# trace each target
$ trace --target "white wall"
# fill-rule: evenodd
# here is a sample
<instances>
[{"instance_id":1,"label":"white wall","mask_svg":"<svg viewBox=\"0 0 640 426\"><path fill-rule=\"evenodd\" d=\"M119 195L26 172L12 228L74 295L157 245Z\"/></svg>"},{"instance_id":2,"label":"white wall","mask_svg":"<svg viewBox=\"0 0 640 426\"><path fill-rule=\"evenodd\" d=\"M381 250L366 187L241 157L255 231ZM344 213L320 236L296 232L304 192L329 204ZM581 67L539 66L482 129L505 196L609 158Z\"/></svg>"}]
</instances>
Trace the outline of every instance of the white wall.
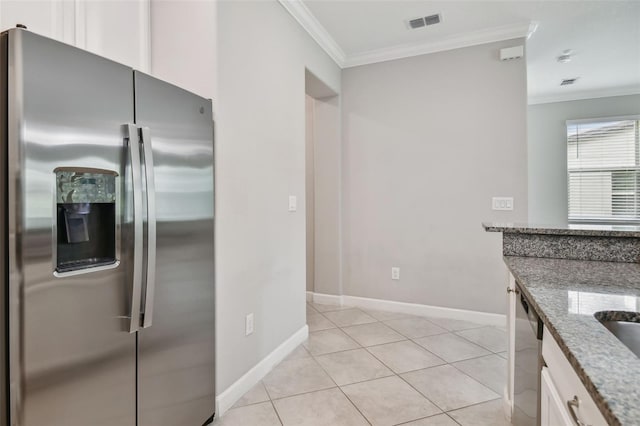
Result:
<instances>
[{"instance_id":1,"label":"white wall","mask_svg":"<svg viewBox=\"0 0 640 426\"><path fill-rule=\"evenodd\" d=\"M527 212L526 107L526 70L524 60L501 62L498 58L500 48L525 43L518 39L347 69L343 71L342 111L343 133L343 185L344 294L504 314L505 271L501 256L501 235L485 233L480 224L484 221L525 221ZM495 212L491 210L491 196L514 196L515 212ZM392 281L390 275L391 266L401 267L401 281Z\"/></svg>"},{"instance_id":2,"label":"white wall","mask_svg":"<svg viewBox=\"0 0 640 426\"><path fill-rule=\"evenodd\" d=\"M216 190L217 381L218 394L225 389L305 324L305 66L338 92L340 88L340 70L288 13L275 1L227 1L219 3L217 20L218 32L218 91L217 95ZM255 312L255 333L247 338L244 334L245 314ZM287 210L289 194L298 196L298 211L290 214Z\"/></svg>"},{"instance_id":3,"label":"white wall","mask_svg":"<svg viewBox=\"0 0 640 426\"><path fill-rule=\"evenodd\" d=\"M620 96L532 105L528 109L528 166L529 220L536 223L547 224L560 224L567 223L568 215L567 150L566 120L596 118L640 114L640 95Z\"/></svg>"}]
</instances>

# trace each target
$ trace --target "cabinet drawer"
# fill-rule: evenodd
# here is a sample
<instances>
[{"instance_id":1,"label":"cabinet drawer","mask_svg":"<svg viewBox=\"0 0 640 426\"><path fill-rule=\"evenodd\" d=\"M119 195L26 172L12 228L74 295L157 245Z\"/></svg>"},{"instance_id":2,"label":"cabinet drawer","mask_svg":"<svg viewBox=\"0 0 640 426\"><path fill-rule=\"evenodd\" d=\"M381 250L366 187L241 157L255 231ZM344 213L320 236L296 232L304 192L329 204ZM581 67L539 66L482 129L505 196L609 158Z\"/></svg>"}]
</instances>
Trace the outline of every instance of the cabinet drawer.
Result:
<instances>
[{"instance_id":1,"label":"cabinet drawer","mask_svg":"<svg viewBox=\"0 0 640 426\"><path fill-rule=\"evenodd\" d=\"M556 388L552 381L547 367L543 367L541 374L541 426L573 426L573 423L569 413L565 402L560 397Z\"/></svg>"},{"instance_id":2,"label":"cabinet drawer","mask_svg":"<svg viewBox=\"0 0 640 426\"><path fill-rule=\"evenodd\" d=\"M545 326L543 335L542 354L545 362L548 368L548 374L553 384L564 407L567 407L567 402L573 400L576 395L580 403L578 407L574 408L579 420L590 426L606 426L607 423L571 365L552 336Z\"/></svg>"}]
</instances>

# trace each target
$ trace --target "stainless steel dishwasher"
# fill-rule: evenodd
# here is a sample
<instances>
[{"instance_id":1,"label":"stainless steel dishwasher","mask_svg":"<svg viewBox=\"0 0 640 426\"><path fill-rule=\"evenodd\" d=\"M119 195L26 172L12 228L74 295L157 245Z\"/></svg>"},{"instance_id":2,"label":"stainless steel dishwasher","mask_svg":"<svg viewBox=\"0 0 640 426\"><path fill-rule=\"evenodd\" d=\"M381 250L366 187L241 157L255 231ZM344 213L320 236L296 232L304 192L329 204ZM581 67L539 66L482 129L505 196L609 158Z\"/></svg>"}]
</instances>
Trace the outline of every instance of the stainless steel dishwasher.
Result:
<instances>
[{"instance_id":1,"label":"stainless steel dishwasher","mask_svg":"<svg viewBox=\"0 0 640 426\"><path fill-rule=\"evenodd\" d=\"M522 291L520 285L516 283L515 352L514 362L515 366L514 377L514 403L512 419L513 426L540 426L540 409L541 405L540 392L541 371L543 363L541 351L542 347L543 324L538 315Z\"/></svg>"}]
</instances>

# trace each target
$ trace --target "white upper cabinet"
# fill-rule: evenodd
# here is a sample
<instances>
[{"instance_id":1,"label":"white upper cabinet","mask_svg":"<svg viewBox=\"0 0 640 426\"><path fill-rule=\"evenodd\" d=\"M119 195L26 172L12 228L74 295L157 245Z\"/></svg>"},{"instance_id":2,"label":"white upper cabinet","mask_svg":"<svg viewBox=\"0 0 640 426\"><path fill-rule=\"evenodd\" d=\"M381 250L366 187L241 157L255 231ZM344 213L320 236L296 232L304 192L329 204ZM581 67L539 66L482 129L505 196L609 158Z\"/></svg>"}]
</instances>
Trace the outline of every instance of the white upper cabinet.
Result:
<instances>
[{"instance_id":1,"label":"white upper cabinet","mask_svg":"<svg viewBox=\"0 0 640 426\"><path fill-rule=\"evenodd\" d=\"M150 50L149 41L149 0L106 1L85 0L76 2L76 46L132 67L144 72L149 72L149 54Z\"/></svg>"},{"instance_id":2,"label":"white upper cabinet","mask_svg":"<svg viewBox=\"0 0 640 426\"><path fill-rule=\"evenodd\" d=\"M152 53L151 70L153 75L159 78L170 82L206 98L214 98L215 88L216 58L216 27L217 3L213 0L187 0L179 1L151 0L151 39Z\"/></svg>"},{"instance_id":3,"label":"white upper cabinet","mask_svg":"<svg viewBox=\"0 0 640 426\"><path fill-rule=\"evenodd\" d=\"M154 0L0 0L0 31L15 27L18 23L26 25L30 31L70 44L116 61L170 82L207 98L213 98L215 91L216 53L216 29L217 3L213 0L188 0L176 1Z\"/></svg>"},{"instance_id":4,"label":"white upper cabinet","mask_svg":"<svg viewBox=\"0 0 640 426\"><path fill-rule=\"evenodd\" d=\"M2 31L11 28L18 23L26 25L30 31L74 45L145 72L149 72L150 54L150 23L149 0L0 0L0 22Z\"/></svg>"},{"instance_id":5,"label":"white upper cabinet","mask_svg":"<svg viewBox=\"0 0 640 426\"><path fill-rule=\"evenodd\" d=\"M20 0L0 0L0 32L14 27L18 24L22 24L28 27L30 31L61 41L73 44L74 40L74 1L66 0L36 0L32 1Z\"/></svg>"}]
</instances>

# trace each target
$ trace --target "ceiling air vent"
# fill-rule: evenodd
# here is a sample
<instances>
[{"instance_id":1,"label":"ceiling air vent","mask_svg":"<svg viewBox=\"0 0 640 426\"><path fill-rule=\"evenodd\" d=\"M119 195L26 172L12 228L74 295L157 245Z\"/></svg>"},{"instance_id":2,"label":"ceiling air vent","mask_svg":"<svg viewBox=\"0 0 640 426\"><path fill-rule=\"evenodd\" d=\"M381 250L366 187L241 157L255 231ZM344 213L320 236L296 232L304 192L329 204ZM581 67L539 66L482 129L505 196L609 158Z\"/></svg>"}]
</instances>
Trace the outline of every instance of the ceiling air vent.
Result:
<instances>
[{"instance_id":1,"label":"ceiling air vent","mask_svg":"<svg viewBox=\"0 0 640 426\"><path fill-rule=\"evenodd\" d=\"M434 25L440 23L441 19L440 14L431 15L424 17L416 18L407 20L406 22L409 29L415 29L422 28L426 26Z\"/></svg>"},{"instance_id":2,"label":"ceiling air vent","mask_svg":"<svg viewBox=\"0 0 640 426\"><path fill-rule=\"evenodd\" d=\"M426 16L424 19L426 26L433 25L440 23L440 15L438 14L433 14L435 15Z\"/></svg>"},{"instance_id":3,"label":"ceiling air vent","mask_svg":"<svg viewBox=\"0 0 640 426\"><path fill-rule=\"evenodd\" d=\"M420 28L425 26L425 22L424 18L416 18L408 21L409 25L409 26L411 29L415 29Z\"/></svg>"},{"instance_id":4,"label":"ceiling air vent","mask_svg":"<svg viewBox=\"0 0 640 426\"><path fill-rule=\"evenodd\" d=\"M560 85L562 86L571 85L575 83L578 78L576 77L577 78L564 79L562 80Z\"/></svg>"}]
</instances>

